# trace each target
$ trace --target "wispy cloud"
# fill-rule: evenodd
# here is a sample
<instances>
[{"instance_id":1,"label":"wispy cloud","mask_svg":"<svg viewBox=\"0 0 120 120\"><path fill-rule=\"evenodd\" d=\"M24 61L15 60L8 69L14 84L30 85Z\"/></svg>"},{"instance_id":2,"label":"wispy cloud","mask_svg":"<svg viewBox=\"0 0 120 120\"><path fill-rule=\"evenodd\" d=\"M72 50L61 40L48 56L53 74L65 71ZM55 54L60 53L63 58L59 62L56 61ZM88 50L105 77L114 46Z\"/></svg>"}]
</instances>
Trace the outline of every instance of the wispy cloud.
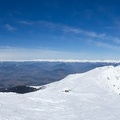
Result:
<instances>
[{"instance_id":1,"label":"wispy cloud","mask_svg":"<svg viewBox=\"0 0 120 120\"><path fill-rule=\"evenodd\" d=\"M91 31L89 31L77 28L69 27L69 26L57 23L50 22L46 21L27 21L23 20L18 22L21 22L19 23L26 25L31 25L29 24L33 25L42 26L40 25L50 28L54 28L55 30L58 29L62 31L67 33L68 32L69 32L77 34L82 34L90 37L94 37L103 38L107 36L104 34L99 34L95 32Z\"/></svg>"},{"instance_id":2,"label":"wispy cloud","mask_svg":"<svg viewBox=\"0 0 120 120\"><path fill-rule=\"evenodd\" d=\"M77 34L81 34L87 37L90 37L94 43L94 41L97 41L97 39L102 41L100 42L104 44L103 46L101 43L101 47L102 46L109 48L116 48L115 46L113 47L113 45L109 46L111 45L105 45L105 42L113 43L114 44L118 44L116 45L120 44L120 38L115 37L104 33L105 34L98 33L91 31L84 30L77 28L67 27L65 26L61 29L65 32L69 32ZM118 49L118 46L117 48Z\"/></svg>"},{"instance_id":3,"label":"wispy cloud","mask_svg":"<svg viewBox=\"0 0 120 120\"><path fill-rule=\"evenodd\" d=\"M109 44L110 43L106 43L94 41L90 41L91 43L98 47L109 49L114 50L120 51L120 48L118 46Z\"/></svg>"},{"instance_id":4,"label":"wispy cloud","mask_svg":"<svg viewBox=\"0 0 120 120\"><path fill-rule=\"evenodd\" d=\"M120 17L113 17L113 19L115 27L120 27Z\"/></svg>"},{"instance_id":5,"label":"wispy cloud","mask_svg":"<svg viewBox=\"0 0 120 120\"><path fill-rule=\"evenodd\" d=\"M104 26L106 27L102 27L100 28L109 29L116 29L120 28L120 27L116 27L110 26Z\"/></svg>"},{"instance_id":6,"label":"wispy cloud","mask_svg":"<svg viewBox=\"0 0 120 120\"><path fill-rule=\"evenodd\" d=\"M120 39L118 38L114 38L113 41L118 44L120 44Z\"/></svg>"},{"instance_id":7,"label":"wispy cloud","mask_svg":"<svg viewBox=\"0 0 120 120\"><path fill-rule=\"evenodd\" d=\"M5 28L9 31L13 31L17 29L13 26L9 24L5 24Z\"/></svg>"},{"instance_id":8,"label":"wispy cloud","mask_svg":"<svg viewBox=\"0 0 120 120\"><path fill-rule=\"evenodd\" d=\"M67 33L69 32L77 34L83 34L83 35L95 38L96 36L96 38L100 38L104 39L106 36L106 34L99 34L95 32L91 31L84 30L79 28L70 27L66 25L53 23L54 22L40 21L39 21L35 23L37 23L37 24L45 26L49 28L59 29L60 30Z\"/></svg>"},{"instance_id":9,"label":"wispy cloud","mask_svg":"<svg viewBox=\"0 0 120 120\"><path fill-rule=\"evenodd\" d=\"M18 22L25 25L31 25L33 23L28 21L22 20Z\"/></svg>"},{"instance_id":10,"label":"wispy cloud","mask_svg":"<svg viewBox=\"0 0 120 120\"><path fill-rule=\"evenodd\" d=\"M78 34L82 34L90 37L96 38L100 38L105 39L106 38L106 34L99 34L95 32L91 31L88 31L76 28L68 27L64 26L63 29L64 32L70 32Z\"/></svg>"},{"instance_id":11,"label":"wispy cloud","mask_svg":"<svg viewBox=\"0 0 120 120\"><path fill-rule=\"evenodd\" d=\"M30 21L23 20L19 21L20 24L25 25L26 25L26 27L30 26L34 27L41 28L41 25L43 27L47 27L49 29L55 29L59 27L59 25L51 22L45 21Z\"/></svg>"},{"instance_id":12,"label":"wispy cloud","mask_svg":"<svg viewBox=\"0 0 120 120\"><path fill-rule=\"evenodd\" d=\"M59 26L59 24L51 23L53 22L43 21L38 21L37 24L45 26L51 28L58 28Z\"/></svg>"},{"instance_id":13,"label":"wispy cloud","mask_svg":"<svg viewBox=\"0 0 120 120\"><path fill-rule=\"evenodd\" d=\"M20 21L20 23L28 26L29 25L38 26L36 27L40 26L44 26L48 28L48 29L54 31L52 30L56 31L58 30L63 32L64 33L70 33L71 35L74 34L72 35L76 34L79 35L83 35L87 38L89 38L93 39L93 42L97 40L101 40L104 44L106 40L107 42L111 41L111 43L118 44L120 44L120 39L116 37L109 35L105 33L98 33L94 31L92 31L84 30L80 28L72 27L62 24L56 23L45 21L28 21L22 20L24 21Z\"/></svg>"}]
</instances>

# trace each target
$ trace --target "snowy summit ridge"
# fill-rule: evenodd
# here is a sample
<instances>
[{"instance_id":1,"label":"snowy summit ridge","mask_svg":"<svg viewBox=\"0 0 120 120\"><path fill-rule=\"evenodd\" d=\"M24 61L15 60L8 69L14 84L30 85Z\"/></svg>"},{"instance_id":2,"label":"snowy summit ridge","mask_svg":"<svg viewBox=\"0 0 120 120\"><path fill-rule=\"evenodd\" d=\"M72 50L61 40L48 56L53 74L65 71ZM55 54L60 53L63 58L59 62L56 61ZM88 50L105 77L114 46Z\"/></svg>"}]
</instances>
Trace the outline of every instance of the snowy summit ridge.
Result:
<instances>
[{"instance_id":1,"label":"snowy summit ridge","mask_svg":"<svg viewBox=\"0 0 120 120\"><path fill-rule=\"evenodd\" d=\"M120 94L120 66L115 67L111 66L105 66L107 67L102 67L80 74L74 74L70 75L63 79L59 81L49 84L45 86L45 89L41 90L35 92L22 95L11 93L0 93L0 120L39 120L37 119L43 120L47 120L49 117L49 120L116 120L120 119L120 96L116 94Z\"/></svg>"}]
</instances>

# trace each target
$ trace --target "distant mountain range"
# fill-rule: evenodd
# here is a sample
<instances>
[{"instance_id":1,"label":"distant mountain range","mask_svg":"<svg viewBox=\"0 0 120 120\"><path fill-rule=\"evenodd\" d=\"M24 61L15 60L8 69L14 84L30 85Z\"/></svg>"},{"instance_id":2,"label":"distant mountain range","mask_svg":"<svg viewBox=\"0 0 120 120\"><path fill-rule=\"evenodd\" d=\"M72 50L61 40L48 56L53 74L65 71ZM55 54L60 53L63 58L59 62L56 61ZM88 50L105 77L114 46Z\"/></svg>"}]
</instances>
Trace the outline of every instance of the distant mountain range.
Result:
<instances>
[{"instance_id":1,"label":"distant mountain range","mask_svg":"<svg viewBox=\"0 0 120 120\"><path fill-rule=\"evenodd\" d=\"M120 65L120 63L118 62L92 62L77 62L69 61L64 62L56 61L49 62L51 61L18 61L1 61L0 64L0 87L2 88L6 88L24 85L36 86L43 85L60 80L64 78L65 77L70 74L81 73L88 71L97 67L107 66L111 65L115 66Z\"/></svg>"},{"instance_id":2,"label":"distant mountain range","mask_svg":"<svg viewBox=\"0 0 120 120\"><path fill-rule=\"evenodd\" d=\"M0 60L2 62L68 62L66 63L71 62L69 63L74 62L92 62L90 63L94 62L92 63L99 62L112 63L120 63L120 60L81 60L67 59L37 59L33 60Z\"/></svg>"}]
</instances>

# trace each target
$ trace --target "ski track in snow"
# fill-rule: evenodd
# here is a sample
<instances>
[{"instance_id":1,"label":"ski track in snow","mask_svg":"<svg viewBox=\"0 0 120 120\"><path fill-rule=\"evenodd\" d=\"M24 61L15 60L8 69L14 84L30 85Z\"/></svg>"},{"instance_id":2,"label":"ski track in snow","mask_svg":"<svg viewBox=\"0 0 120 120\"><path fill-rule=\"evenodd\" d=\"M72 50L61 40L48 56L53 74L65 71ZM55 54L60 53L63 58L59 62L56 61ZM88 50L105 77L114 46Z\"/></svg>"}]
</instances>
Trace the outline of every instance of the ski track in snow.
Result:
<instances>
[{"instance_id":1,"label":"ski track in snow","mask_svg":"<svg viewBox=\"0 0 120 120\"><path fill-rule=\"evenodd\" d=\"M26 94L4 93L0 93L0 120L119 120L120 118L120 97L119 92L120 94L120 89L118 89L120 86L120 66L116 67L110 66L105 66L107 67L102 67L80 74L73 74L68 76L60 81L55 82L47 85L45 89L30 93Z\"/></svg>"}]
</instances>

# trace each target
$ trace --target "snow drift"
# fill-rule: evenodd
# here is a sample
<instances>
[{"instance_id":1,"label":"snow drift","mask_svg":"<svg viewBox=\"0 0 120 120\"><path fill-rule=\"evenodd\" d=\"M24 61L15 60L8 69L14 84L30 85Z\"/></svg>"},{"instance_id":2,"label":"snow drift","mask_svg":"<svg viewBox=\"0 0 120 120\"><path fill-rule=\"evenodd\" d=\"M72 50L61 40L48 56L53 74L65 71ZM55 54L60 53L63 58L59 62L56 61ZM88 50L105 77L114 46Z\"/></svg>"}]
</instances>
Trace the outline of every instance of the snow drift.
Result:
<instances>
[{"instance_id":1,"label":"snow drift","mask_svg":"<svg viewBox=\"0 0 120 120\"><path fill-rule=\"evenodd\" d=\"M120 66L115 67L111 66L107 66L105 67L97 68L88 72L80 74L75 74L67 76L67 77L60 81L49 84L45 86L45 89L37 91L33 93L30 93L22 95L13 93L0 93L0 120L49 120L102 120L116 120L120 119L120 95L119 97L120 89Z\"/></svg>"}]
</instances>

